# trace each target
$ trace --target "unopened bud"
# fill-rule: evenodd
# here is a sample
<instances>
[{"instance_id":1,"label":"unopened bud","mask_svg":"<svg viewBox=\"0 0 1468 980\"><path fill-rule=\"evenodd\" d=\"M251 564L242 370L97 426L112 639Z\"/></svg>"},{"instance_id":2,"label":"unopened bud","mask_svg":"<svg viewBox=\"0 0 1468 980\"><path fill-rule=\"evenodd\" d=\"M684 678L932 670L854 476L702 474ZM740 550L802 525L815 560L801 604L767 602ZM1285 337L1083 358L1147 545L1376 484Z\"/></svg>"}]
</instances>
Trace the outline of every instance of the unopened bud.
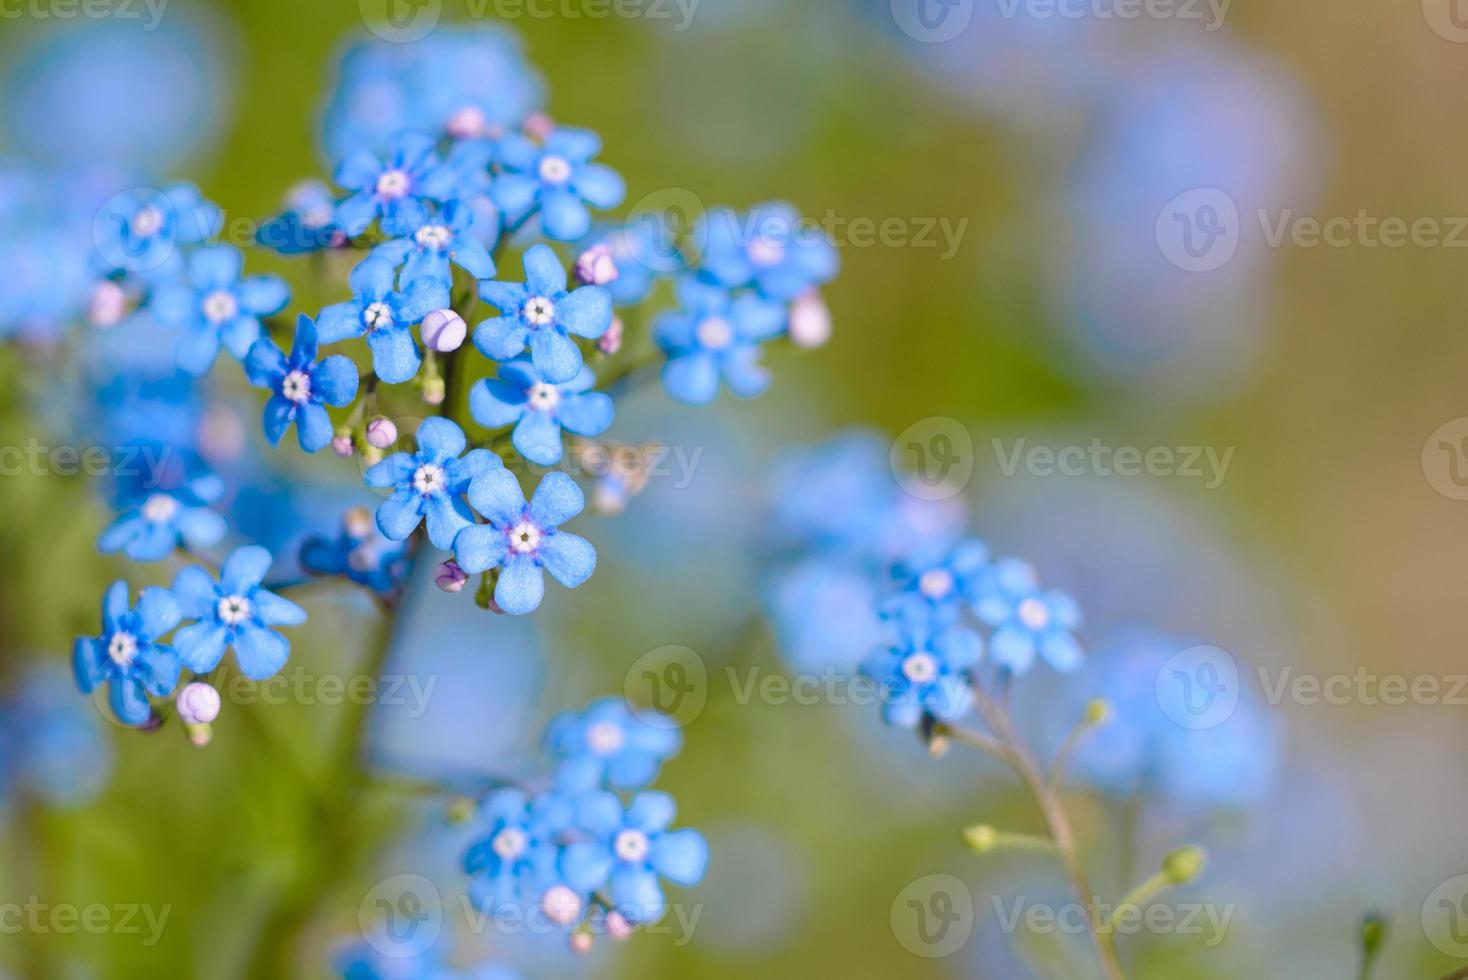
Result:
<instances>
[{"instance_id":1,"label":"unopened bud","mask_svg":"<svg viewBox=\"0 0 1468 980\"><path fill-rule=\"evenodd\" d=\"M1196 846L1186 846L1170 852L1162 861L1162 871L1172 885L1183 885L1197 878L1202 872L1206 863L1206 851Z\"/></svg>"},{"instance_id":2,"label":"unopened bud","mask_svg":"<svg viewBox=\"0 0 1468 980\"><path fill-rule=\"evenodd\" d=\"M395 444L398 438L398 431L396 425L389 419L385 417L376 417L368 425L366 431L366 440L373 448L385 450Z\"/></svg>"},{"instance_id":3,"label":"unopened bud","mask_svg":"<svg viewBox=\"0 0 1468 980\"><path fill-rule=\"evenodd\" d=\"M435 406L442 404L446 396L446 386L444 380L440 377L429 377L423 381L422 396L425 403Z\"/></svg>"},{"instance_id":4,"label":"unopened bud","mask_svg":"<svg viewBox=\"0 0 1468 980\"><path fill-rule=\"evenodd\" d=\"M201 682L193 682L181 689L176 698L177 709L180 718L187 726L207 725L217 718L221 709L221 699L217 690L209 684Z\"/></svg>"},{"instance_id":5,"label":"unopened bud","mask_svg":"<svg viewBox=\"0 0 1468 980\"><path fill-rule=\"evenodd\" d=\"M801 295L794 302L790 310L788 332L795 345L805 348L821 347L830 339L832 332L832 320L830 311L820 294L812 290Z\"/></svg>"},{"instance_id":6,"label":"unopened bud","mask_svg":"<svg viewBox=\"0 0 1468 980\"><path fill-rule=\"evenodd\" d=\"M478 137L484 133L486 121L483 111L478 106L465 106L454 113L446 123L446 132L455 139L468 139Z\"/></svg>"},{"instance_id":7,"label":"unopened bud","mask_svg":"<svg viewBox=\"0 0 1468 980\"><path fill-rule=\"evenodd\" d=\"M622 347L624 332L624 324L620 318L614 317L608 328L597 341L598 348L603 354L610 355L616 354Z\"/></svg>"},{"instance_id":8,"label":"unopened bud","mask_svg":"<svg viewBox=\"0 0 1468 980\"><path fill-rule=\"evenodd\" d=\"M451 309L440 309L428 313L423 319L420 329L424 343L433 350L443 353L455 351L463 344L467 336L467 326L462 317Z\"/></svg>"},{"instance_id":9,"label":"unopened bud","mask_svg":"<svg viewBox=\"0 0 1468 980\"><path fill-rule=\"evenodd\" d=\"M464 589L468 580L468 576L455 560L450 559L441 563L437 571L435 581L438 588L447 593L459 593Z\"/></svg>"},{"instance_id":10,"label":"unopened bud","mask_svg":"<svg viewBox=\"0 0 1468 980\"><path fill-rule=\"evenodd\" d=\"M974 825L963 830L962 837L966 845L976 853L982 854L991 851L996 845L998 841L998 833L991 825Z\"/></svg>"},{"instance_id":11,"label":"unopened bud","mask_svg":"<svg viewBox=\"0 0 1468 980\"><path fill-rule=\"evenodd\" d=\"M86 312L88 320L93 326L100 328L109 328L121 321L127 312L128 302L127 294L117 283L110 280L103 280L95 286L88 302Z\"/></svg>"},{"instance_id":12,"label":"unopened bud","mask_svg":"<svg viewBox=\"0 0 1468 980\"><path fill-rule=\"evenodd\" d=\"M1089 727L1095 727L1106 723L1111 717L1111 708L1108 702L1102 698L1096 698L1087 702L1083 717L1083 723Z\"/></svg>"},{"instance_id":13,"label":"unopened bud","mask_svg":"<svg viewBox=\"0 0 1468 980\"><path fill-rule=\"evenodd\" d=\"M579 931L571 935L570 942L570 946L573 952L582 955L586 955L591 951L594 945L594 937L590 932L584 931Z\"/></svg>"},{"instance_id":14,"label":"unopened bud","mask_svg":"<svg viewBox=\"0 0 1468 980\"><path fill-rule=\"evenodd\" d=\"M331 444L332 449L335 454L342 457L350 457L355 451L355 444L351 431L339 430L334 437Z\"/></svg>"},{"instance_id":15,"label":"unopened bud","mask_svg":"<svg viewBox=\"0 0 1468 980\"><path fill-rule=\"evenodd\" d=\"M354 538L365 538L371 534L374 526L373 516L365 507L351 507L344 516L344 524L347 534Z\"/></svg>"},{"instance_id":16,"label":"unopened bud","mask_svg":"<svg viewBox=\"0 0 1468 980\"><path fill-rule=\"evenodd\" d=\"M589 285L604 286L618 279L619 271L609 247L604 244L597 244L588 249L577 258L575 269L578 282Z\"/></svg>"},{"instance_id":17,"label":"unopened bud","mask_svg":"<svg viewBox=\"0 0 1468 980\"><path fill-rule=\"evenodd\" d=\"M545 113L534 113L526 119L523 125L524 132L533 139L542 142L548 138L555 129L555 125L552 119Z\"/></svg>"},{"instance_id":18,"label":"unopened bud","mask_svg":"<svg viewBox=\"0 0 1468 980\"><path fill-rule=\"evenodd\" d=\"M612 911L607 914L605 922L607 934L615 940L620 941L627 939L635 932L635 928L620 912Z\"/></svg>"}]
</instances>

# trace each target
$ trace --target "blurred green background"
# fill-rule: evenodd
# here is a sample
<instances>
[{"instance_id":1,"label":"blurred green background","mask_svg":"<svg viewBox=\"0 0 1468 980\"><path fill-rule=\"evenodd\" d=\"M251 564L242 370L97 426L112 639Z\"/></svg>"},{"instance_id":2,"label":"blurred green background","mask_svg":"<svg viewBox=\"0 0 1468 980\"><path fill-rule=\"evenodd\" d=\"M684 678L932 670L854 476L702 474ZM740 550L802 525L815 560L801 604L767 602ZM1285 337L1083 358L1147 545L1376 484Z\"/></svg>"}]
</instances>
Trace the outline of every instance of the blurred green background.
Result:
<instances>
[{"instance_id":1,"label":"blurred green background","mask_svg":"<svg viewBox=\"0 0 1468 980\"><path fill-rule=\"evenodd\" d=\"M503 758L531 743L548 714L621 689L638 657L666 645L690 646L711 668L706 704L659 784L678 796L681 823L706 830L715 850L707 882L679 899L702 906L691 943L651 935L577 961L556 937L459 936L457 960L503 957L533 975L1006 977L1089 969L1083 944L1072 967L1056 967L1055 937L1004 936L991 895L1058 896L1063 885L1043 858L969 855L956 832L974 821L1033 831L1038 819L1005 773L957 758L933 761L850 706L741 703L722 668L781 673L781 660L755 609L754 516L724 522L721 508L752 515L772 450L862 425L890 434L946 417L971 434L975 475L962 496L978 532L1023 555L1087 605L1099 591L1102 621L1150 620L1201 635L1248 662L1322 675L1357 672L1450 678L1463 672L1466 504L1445 494L1434 431L1466 413L1461 246L1252 246L1216 293L1163 268L1162 286L1075 253L1153 247L1152 209L1125 207L1154 189L1132 153L1200 152L1196 188L1239 174L1245 236L1261 237L1252 213L1454 220L1467 134L1457 122L1468 54L1411 4L1234 3L1223 26L1144 20L1035 21L932 50L901 33L886 3L702 2L685 31L654 18L519 17L508 21L547 80L554 119L597 128L629 186L628 205L673 188L717 205L789 199L808 215L899 222L906 244L842 242L843 274L826 292L836 332L822 351L775 356L772 392L701 416L650 393L617 431L702 448L705 461L686 498L636 500L626 528L596 527L606 564L585 590L549 602L533 639L495 619L464 616L420 645L481 653L513 676L434 669L473 714L477 681ZM291 975L328 976L332 949L355 936L373 886L400 873L428 873L456 909L455 839L435 806L398 791L370 791L343 826L322 825L315 794L341 792L334 766L349 707L290 703L227 708L208 749L110 727L116 772L98 800L69 811L14 800L8 809L0 895L82 905L144 903L170 911L157 946L130 935L23 931L0 939L0 964L18 975L236 977L282 905L310 903ZM1279 791L1258 813L1144 820L1136 848L1144 868L1183 839L1205 838L1219 857L1188 896L1239 905L1228 939L1215 950L1195 936L1143 936L1122 944L1131 976L1355 976L1355 921L1377 907L1394 923L1383 976L1437 976L1455 963L1431 938L1424 901L1441 882L1464 872L1461 704L1271 706L1286 731ZM164 14L198 20L234 90L219 109L222 140L184 174L231 215L273 214L286 187L324 171L313 136L338 45L363 31L356 3L173 3ZM0 482L0 644L9 677L35 659L64 664L72 637L91 634L105 583L149 574L92 551L105 517L85 481L48 475ZM1005 476L990 440L1053 444L1233 449L1225 479ZM975 935L950 957L917 956L892 921L906 887L935 873L956 875L975 897ZM371 631L371 611L329 588L314 596L291 662L351 677ZM46 426L27 356L0 352L0 439L17 446ZM1073 808L1100 889L1116 895L1116 809L1080 793ZM1223 91L1192 142L1148 129L1168 112L1128 114L1223 75ZM423 733L397 718L383 739L431 755L428 739L473 741L451 723ZM964 230L953 251L911 243L916 230L943 219ZM306 283L301 262L254 255L250 267ZM36 26L7 19L0 42L15 59ZM1105 278L1106 310L1076 309L1089 275ZM463 4L445 3L444 21L470 17ZM1107 240L1094 232L1143 216Z\"/></svg>"}]
</instances>

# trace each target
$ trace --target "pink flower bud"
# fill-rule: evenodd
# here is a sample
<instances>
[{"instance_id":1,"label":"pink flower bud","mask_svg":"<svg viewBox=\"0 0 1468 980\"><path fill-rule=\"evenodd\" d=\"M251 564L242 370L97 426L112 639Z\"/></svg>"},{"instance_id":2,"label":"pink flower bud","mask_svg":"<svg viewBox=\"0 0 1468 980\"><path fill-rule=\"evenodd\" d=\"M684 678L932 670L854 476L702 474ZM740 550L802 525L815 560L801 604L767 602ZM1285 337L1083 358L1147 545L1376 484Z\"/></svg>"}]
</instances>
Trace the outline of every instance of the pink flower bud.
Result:
<instances>
[{"instance_id":1,"label":"pink flower bud","mask_svg":"<svg viewBox=\"0 0 1468 980\"><path fill-rule=\"evenodd\" d=\"M594 938L592 934L588 932L581 931L573 934L570 939L570 946L573 952L582 955L588 954L592 950L594 943Z\"/></svg>"},{"instance_id":2,"label":"pink flower bud","mask_svg":"<svg viewBox=\"0 0 1468 980\"><path fill-rule=\"evenodd\" d=\"M422 396L425 403L432 406L442 405L446 397L446 385L442 378L431 377L424 380L422 390Z\"/></svg>"},{"instance_id":3,"label":"pink flower bud","mask_svg":"<svg viewBox=\"0 0 1468 980\"><path fill-rule=\"evenodd\" d=\"M618 352L622 346L624 330L623 322L618 317L614 317L606 332L598 339L597 344L599 350L606 355L612 355Z\"/></svg>"},{"instance_id":4,"label":"pink flower bud","mask_svg":"<svg viewBox=\"0 0 1468 980\"><path fill-rule=\"evenodd\" d=\"M221 707L221 699L217 690L208 684L201 682L194 682L185 686L178 694L176 700L179 717L186 725L206 725L212 722L218 717Z\"/></svg>"},{"instance_id":5,"label":"pink flower bud","mask_svg":"<svg viewBox=\"0 0 1468 980\"><path fill-rule=\"evenodd\" d=\"M619 272L609 247L604 244L597 244L588 249L579 256L576 263L576 277L582 284L604 286L618 279Z\"/></svg>"},{"instance_id":6,"label":"pink flower bud","mask_svg":"<svg viewBox=\"0 0 1468 980\"><path fill-rule=\"evenodd\" d=\"M350 457L355 451L355 447L352 435L348 432L343 432L336 435L333 439L331 445L333 452L337 455L343 457Z\"/></svg>"},{"instance_id":7,"label":"pink flower bud","mask_svg":"<svg viewBox=\"0 0 1468 980\"><path fill-rule=\"evenodd\" d=\"M107 328L116 325L127 313L128 299L126 293L118 284L110 280L103 280L96 285L89 299L87 307L87 318L92 325L99 328Z\"/></svg>"},{"instance_id":8,"label":"pink flower bud","mask_svg":"<svg viewBox=\"0 0 1468 980\"><path fill-rule=\"evenodd\" d=\"M555 125L552 119L545 113L535 113L526 119L523 125L524 132L533 139L543 142L554 132Z\"/></svg>"},{"instance_id":9,"label":"pink flower bud","mask_svg":"<svg viewBox=\"0 0 1468 980\"><path fill-rule=\"evenodd\" d=\"M829 340L832 333L832 320L830 311L820 294L812 290L801 295L795 300L790 312L788 332L793 342L802 348L813 348L821 346Z\"/></svg>"},{"instance_id":10,"label":"pink flower bud","mask_svg":"<svg viewBox=\"0 0 1468 980\"><path fill-rule=\"evenodd\" d=\"M609 936L618 941L624 940L631 936L635 930L632 924L619 912L613 911L606 916L606 930Z\"/></svg>"},{"instance_id":11,"label":"pink flower bud","mask_svg":"<svg viewBox=\"0 0 1468 980\"><path fill-rule=\"evenodd\" d=\"M425 344L436 351L445 353L457 350L465 341L467 334L467 327L462 317L451 309L431 311L423 320L420 329Z\"/></svg>"},{"instance_id":12,"label":"pink flower bud","mask_svg":"<svg viewBox=\"0 0 1468 980\"><path fill-rule=\"evenodd\" d=\"M484 134L486 121L483 111L476 106L465 106L454 113L446 123L446 132L455 139L468 139L477 137Z\"/></svg>"},{"instance_id":13,"label":"pink flower bud","mask_svg":"<svg viewBox=\"0 0 1468 980\"><path fill-rule=\"evenodd\" d=\"M436 585L443 591L447 593L458 593L464 589L468 580L468 576L455 560L446 560L440 564L435 579Z\"/></svg>"},{"instance_id":14,"label":"pink flower bud","mask_svg":"<svg viewBox=\"0 0 1468 980\"><path fill-rule=\"evenodd\" d=\"M366 431L366 440L372 447L385 450L395 444L398 438L398 431L396 425L389 419L385 417L376 417L368 425Z\"/></svg>"}]
</instances>

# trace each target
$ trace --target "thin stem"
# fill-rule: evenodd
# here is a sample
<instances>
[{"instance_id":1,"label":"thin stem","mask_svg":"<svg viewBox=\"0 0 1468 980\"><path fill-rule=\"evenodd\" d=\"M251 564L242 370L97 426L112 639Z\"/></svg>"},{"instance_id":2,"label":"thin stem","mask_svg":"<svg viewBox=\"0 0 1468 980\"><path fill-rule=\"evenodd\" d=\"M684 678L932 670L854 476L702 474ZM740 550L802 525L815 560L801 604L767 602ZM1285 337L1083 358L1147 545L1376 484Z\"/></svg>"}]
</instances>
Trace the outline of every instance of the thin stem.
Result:
<instances>
[{"instance_id":1,"label":"thin stem","mask_svg":"<svg viewBox=\"0 0 1468 980\"><path fill-rule=\"evenodd\" d=\"M1083 911L1104 975L1109 980L1124 980L1112 935L1104 929L1098 920L1094 898L1085 870L1079 859L1075 837L1062 803L1031 756L1020 741L1007 716L982 688L975 684L974 691L977 705L989 728L993 731L1011 766L1034 797L1059 854L1062 866Z\"/></svg>"},{"instance_id":2,"label":"thin stem","mask_svg":"<svg viewBox=\"0 0 1468 980\"><path fill-rule=\"evenodd\" d=\"M974 748L1006 764L1012 764L1007 750L999 741L990 735L981 731L949 723L940 723L933 725L932 734L937 737L946 737Z\"/></svg>"},{"instance_id":3,"label":"thin stem","mask_svg":"<svg viewBox=\"0 0 1468 980\"><path fill-rule=\"evenodd\" d=\"M1166 873L1160 871L1142 882L1124 896L1113 911L1110 920L1106 925L1108 931L1124 910L1135 907L1138 911L1153 898L1172 885L1172 881Z\"/></svg>"}]
</instances>

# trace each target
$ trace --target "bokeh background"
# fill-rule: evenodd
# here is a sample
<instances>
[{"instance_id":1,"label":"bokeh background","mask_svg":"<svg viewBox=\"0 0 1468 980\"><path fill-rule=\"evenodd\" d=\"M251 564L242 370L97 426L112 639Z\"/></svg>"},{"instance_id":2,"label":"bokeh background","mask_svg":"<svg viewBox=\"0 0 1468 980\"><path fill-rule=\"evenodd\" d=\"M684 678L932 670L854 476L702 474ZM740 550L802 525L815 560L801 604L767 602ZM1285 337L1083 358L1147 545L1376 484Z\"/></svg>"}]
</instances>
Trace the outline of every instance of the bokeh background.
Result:
<instances>
[{"instance_id":1,"label":"bokeh background","mask_svg":"<svg viewBox=\"0 0 1468 980\"><path fill-rule=\"evenodd\" d=\"M1238 666L1247 706L1220 727L1238 739L1186 742L1137 784L1084 786L1070 798L1098 889L1115 897L1179 842L1209 847L1209 873L1168 900L1232 909L1224 940L1166 930L1121 940L1131 976L1354 977L1359 917L1375 909L1391 923L1381 976L1436 976L1468 955L1464 768L1464 585L1468 340L1460 316L1468 207L1460 188L1468 37L1449 4L1280 2L1166 6L1173 15L1118 17L1115 6L968 0L924 11L902 0L707 0L635 6L641 16L592 16L600 4L466 5L445 0L441 23L498 21L519 35L547 81L553 118L598 129L637 202L745 205L785 198L833 231L845 268L826 293L836 330L823 350L775 357L776 384L760 400L681 409L653 388L620 411L617 432L698 454L690 480L654 480L623 516L587 522L604 560L594 580L526 622L487 617L466 600L419 588L389 670L436 683L423 713L383 705L372 722L374 759L402 779L531 769L549 715L634 686L642 666L686 647L707 670L678 757L660 780L713 845L707 881L677 901L700 915L689 935L648 935L577 959L560 938L464 929L456 860L465 842L437 804L394 789L368 794L345 845L314 817L349 708L288 695L275 704L228 705L208 749L118 728L69 686L70 639L90 633L104 584L139 572L92 550L107 517L87 479L32 472L0 479L0 651L6 723L37 745L5 789L0 899L169 909L156 945L120 930L8 932L0 942L0 970L42 977L239 976L283 901L310 904L294 975L330 976L333 951L360 937L383 881L420 873L441 891L451 961L504 963L532 976L1085 976L1089 960L1074 937L1007 931L995 899L1063 903L1064 884L1043 857L972 855L957 832L975 821L1034 831L1038 819L1007 773L955 750L940 761L877 721L874 707L743 694L748 680L824 669L821 622L794 643L788 623L826 602L831 630L845 621L828 589L798 599L765 544L791 448L845 438L846 460L898 495L917 444L967 473L942 497L1000 552L1026 556L1086 608L1094 665L1063 682L1037 673L1017 698L1027 730L1052 745L1058 710L1100 692L1156 713L1142 629L1224 649ZM287 187L326 171L318 125L337 57L381 12L371 4L172 0L157 21L61 16L59 2L19 10L0 25L0 151L43 166L105 163L193 181L232 218L274 214ZM316 590L291 660L319 676L353 676L375 613L348 589ZM0 351L0 443L55 442L66 383L14 345ZM1212 451L1221 471L1067 475L1005 462L1016 448L1093 445ZM958 888L972 906L955 950L923 942L902 919L907 897ZM292 474L253 513L335 517ZM1269 697L1270 685L1295 676L1352 678L1342 698ZM1436 678L1439 694L1389 705L1365 677ZM1180 238L1222 200L1222 248L1189 255ZM301 262L259 255L251 267L289 277L303 309L314 303ZM1309 221L1346 220L1329 242L1312 239ZM1394 246L1378 230L1390 218L1416 229ZM1120 673L1134 653L1147 665L1131 690Z\"/></svg>"}]
</instances>

